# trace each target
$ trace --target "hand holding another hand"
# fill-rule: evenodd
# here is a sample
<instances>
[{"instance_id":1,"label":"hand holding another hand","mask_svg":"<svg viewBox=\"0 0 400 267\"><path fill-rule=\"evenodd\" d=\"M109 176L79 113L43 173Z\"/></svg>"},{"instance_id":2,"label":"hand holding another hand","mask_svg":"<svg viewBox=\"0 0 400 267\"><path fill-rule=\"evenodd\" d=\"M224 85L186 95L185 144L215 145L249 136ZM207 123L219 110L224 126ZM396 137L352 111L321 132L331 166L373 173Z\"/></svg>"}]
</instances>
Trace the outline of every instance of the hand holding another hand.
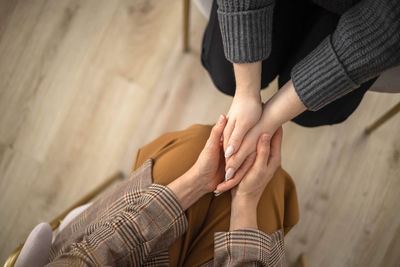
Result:
<instances>
[{"instance_id":1,"label":"hand holding another hand","mask_svg":"<svg viewBox=\"0 0 400 267\"><path fill-rule=\"evenodd\" d=\"M169 184L167 185L176 196L184 211L205 194L213 191L219 183L223 180L224 166L224 161L221 138L227 121L226 116L222 115L212 129L209 137L195 164L186 172Z\"/></svg>"},{"instance_id":2,"label":"hand holding another hand","mask_svg":"<svg viewBox=\"0 0 400 267\"><path fill-rule=\"evenodd\" d=\"M272 118L270 113L265 110L269 109L264 105L263 111L264 110L261 117L258 121L246 134L241 143L238 151L226 159L225 172L225 181L219 184L216 189L218 193L222 193L232 188L238 184L249 170L253 164L256 158L257 143L259 139L262 134L266 134L269 139L271 139L276 130L280 125L279 123L274 123L274 119Z\"/></svg>"},{"instance_id":3,"label":"hand holding another hand","mask_svg":"<svg viewBox=\"0 0 400 267\"><path fill-rule=\"evenodd\" d=\"M255 161L247 173L236 187L232 188L231 192L233 199L238 198L257 204L265 188L273 176L277 169L281 164L281 149L283 130L280 126L271 138L268 134L262 134L259 138L257 144L257 149Z\"/></svg>"},{"instance_id":4,"label":"hand holding another hand","mask_svg":"<svg viewBox=\"0 0 400 267\"><path fill-rule=\"evenodd\" d=\"M255 159L257 141L261 134L265 133L271 137L280 126L306 110L306 108L299 98L291 81L289 81L270 99L264 104L261 117L257 123L247 132L242 141L238 150L226 159L225 173L225 181L221 183L217 186L217 192L222 193L232 188L239 183L252 165Z\"/></svg>"},{"instance_id":5,"label":"hand holding another hand","mask_svg":"<svg viewBox=\"0 0 400 267\"><path fill-rule=\"evenodd\" d=\"M247 133L253 126L257 124L260 119L262 112L262 102L259 93L255 94L236 94L234 98L229 111L227 115L228 121L226 127L225 127L223 136L225 156L227 158L229 157L238 151L243 139Z\"/></svg>"},{"instance_id":6,"label":"hand holding another hand","mask_svg":"<svg viewBox=\"0 0 400 267\"><path fill-rule=\"evenodd\" d=\"M257 147L256 158L254 163L239 184L231 190L232 199L231 206L231 211L230 230L233 231L233 230L249 228L256 229L258 228L257 221L257 209L258 203L268 183L269 183L281 162L282 127L280 127L273 136L271 140L267 134L262 134L258 140Z\"/></svg>"}]
</instances>

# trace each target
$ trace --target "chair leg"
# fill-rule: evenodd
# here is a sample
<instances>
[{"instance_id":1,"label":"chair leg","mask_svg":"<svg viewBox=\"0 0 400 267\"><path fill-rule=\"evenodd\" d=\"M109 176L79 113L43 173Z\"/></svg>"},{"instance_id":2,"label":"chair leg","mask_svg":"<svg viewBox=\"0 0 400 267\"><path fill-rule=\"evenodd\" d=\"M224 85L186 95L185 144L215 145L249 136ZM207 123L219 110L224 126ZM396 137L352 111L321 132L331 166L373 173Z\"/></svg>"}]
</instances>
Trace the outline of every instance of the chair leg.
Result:
<instances>
[{"instance_id":1,"label":"chair leg","mask_svg":"<svg viewBox=\"0 0 400 267\"><path fill-rule=\"evenodd\" d=\"M189 50L189 30L190 6L190 0L183 0L183 50L184 52L188 52Z\"/></svg>"},{"instance_id":2,"label":"chair leg","mask_svg":"<svg viewBox=\"0 0 400 267\"><path fill-rule=\"evenodd\" d=\"M301 267L305 267L309 266L307 264L307 259L305 254L301 254L299 258L300 264Z\"/></svg>"},{"instance_id":3,"label":"chair leg","mask_svg":"<svg viewBox=\"0 0 400 267\"><path fill-rule=\"evenodd\" d=\"M400 112L400 102L397 104L382 116L372 124L365 129L365 131L368 135L369 134L371 133L381 125L392 117L399 112Z\"/></svg>"}]
</instances>

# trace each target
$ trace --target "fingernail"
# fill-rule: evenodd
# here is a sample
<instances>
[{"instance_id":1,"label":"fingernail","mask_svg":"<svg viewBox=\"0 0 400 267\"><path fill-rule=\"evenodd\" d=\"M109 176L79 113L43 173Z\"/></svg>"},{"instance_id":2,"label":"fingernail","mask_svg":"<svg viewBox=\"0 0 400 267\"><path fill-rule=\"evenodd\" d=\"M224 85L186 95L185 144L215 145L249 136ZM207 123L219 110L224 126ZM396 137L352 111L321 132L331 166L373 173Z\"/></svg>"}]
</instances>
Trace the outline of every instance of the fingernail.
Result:
<instances>
[{"instance_id":1,"label":"fingernail","mask_svg":"<svg viewBox=\"0 0 400 267\"><path fill-rule=\"evenodd\" d=\"M226 149L225 154L225 158L226 158L230 157L233 153L234 149L232 145L231 145Z\"/></svg>"},{"instance_id":2,"label":"fingernail","mask_svg":"<svg viewBox=\"0 0 400 267\"><path fill-rule=\"evenodd\" d=\"M226 171L225 178L225 182L232 178L235 172L234 168L230 168Z\"/></svg>"},{"instance_id":3,"label":"fingernail","mask_svg":"<svg viewBox=\"0 0 400 267\"><path fill-rule=\"evenodd\" d=\"M221 124L222 124L223 120L223 115L221 114L218 120L218 123Z\"/></svg>"},{"instance_id":4,"label":"fingernail","mask_svg":"<svg viewBox=\"0 0 400 267\"><path fill-rule=\"evenodd\" d=\"M216 197L220 195L221 193L217 190L214 191L214 196Z\"/></svg>"},{"instance_id":5,"label":"fingernail","mask_svg":"<svg viewBox=\"0 0 400 267\"><path fill-rule=\"evenodd\" d=\"M267 142L268 144L268 138L267 134L263 134L262 138L262 142L266 144Z\"/></svg>"}]
</instances>

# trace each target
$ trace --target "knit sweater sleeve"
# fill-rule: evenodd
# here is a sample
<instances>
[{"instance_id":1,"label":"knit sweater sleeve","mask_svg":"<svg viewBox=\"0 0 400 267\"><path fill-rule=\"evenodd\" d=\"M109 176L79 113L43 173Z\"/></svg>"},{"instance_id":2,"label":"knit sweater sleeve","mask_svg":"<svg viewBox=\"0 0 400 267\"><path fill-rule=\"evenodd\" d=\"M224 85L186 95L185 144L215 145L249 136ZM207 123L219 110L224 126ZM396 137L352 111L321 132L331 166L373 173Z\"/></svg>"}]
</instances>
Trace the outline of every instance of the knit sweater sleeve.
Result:
<instances>
[{"instance_id":1,"label":"knit sweater sleeve","mask_svg":"<svg viewBox=\"0 0 400 267\"><path fill-rule=\"evenodd\" d=\"M266 59L270 55L271 49L272 18L273 14L274 0L217 0L218 8L217 13L222 37L225 56L228 60L234 63L247 63L254 62Z\"/></svg>"},{"instance_id":2,"label":"knit sweater sleeve","mask_svg":"<svg viewBox=\"0 0 400 267\"><path fill-rule=\"evenodd\" d=\"M295 89L301 100L309 110L317 110L355 89L364 82L378 75L385 70L400 64L400 0L363 0L351 8L342 15L336 28L332 35L327 36L313 51L293 67L291 76Z\"/></svg>"}]
</instances>

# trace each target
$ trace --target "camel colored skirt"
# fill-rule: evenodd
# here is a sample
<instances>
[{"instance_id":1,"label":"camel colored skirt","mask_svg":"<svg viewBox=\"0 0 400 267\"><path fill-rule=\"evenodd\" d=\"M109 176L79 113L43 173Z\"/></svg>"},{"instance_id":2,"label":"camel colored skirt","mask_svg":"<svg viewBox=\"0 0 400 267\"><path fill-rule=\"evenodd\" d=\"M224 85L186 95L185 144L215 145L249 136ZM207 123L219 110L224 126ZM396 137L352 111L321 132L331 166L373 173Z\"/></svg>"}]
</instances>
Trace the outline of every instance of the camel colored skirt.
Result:
<instances>
[{"instance_id":1,"label":"camel colored skirt","mask_svg":"<svg viewBox=\"0 0 400 267\"><path fill-rule=\"evenodd\" d=\"M187 210L188 228L187 232L173 243L169 249L170 266L198 266L212 259L214 254L214 232L229 231L231 197L230 192L226 192L217 197L210 193L204 196ZM139 149L133 170L139 167L149 158L154 159L153 172L153 182L166 185L185 173L196 161L206 142L212 129L212 125L193 125L186 130L167 133ZM280 167L264 191L259 203L257 213L259 229L267 233L272 233L282 228L285 234L298 222L299 216L296 188L292 178ZM223 172L220 177L225 177Z\"/></svg>"}]
</instances>

